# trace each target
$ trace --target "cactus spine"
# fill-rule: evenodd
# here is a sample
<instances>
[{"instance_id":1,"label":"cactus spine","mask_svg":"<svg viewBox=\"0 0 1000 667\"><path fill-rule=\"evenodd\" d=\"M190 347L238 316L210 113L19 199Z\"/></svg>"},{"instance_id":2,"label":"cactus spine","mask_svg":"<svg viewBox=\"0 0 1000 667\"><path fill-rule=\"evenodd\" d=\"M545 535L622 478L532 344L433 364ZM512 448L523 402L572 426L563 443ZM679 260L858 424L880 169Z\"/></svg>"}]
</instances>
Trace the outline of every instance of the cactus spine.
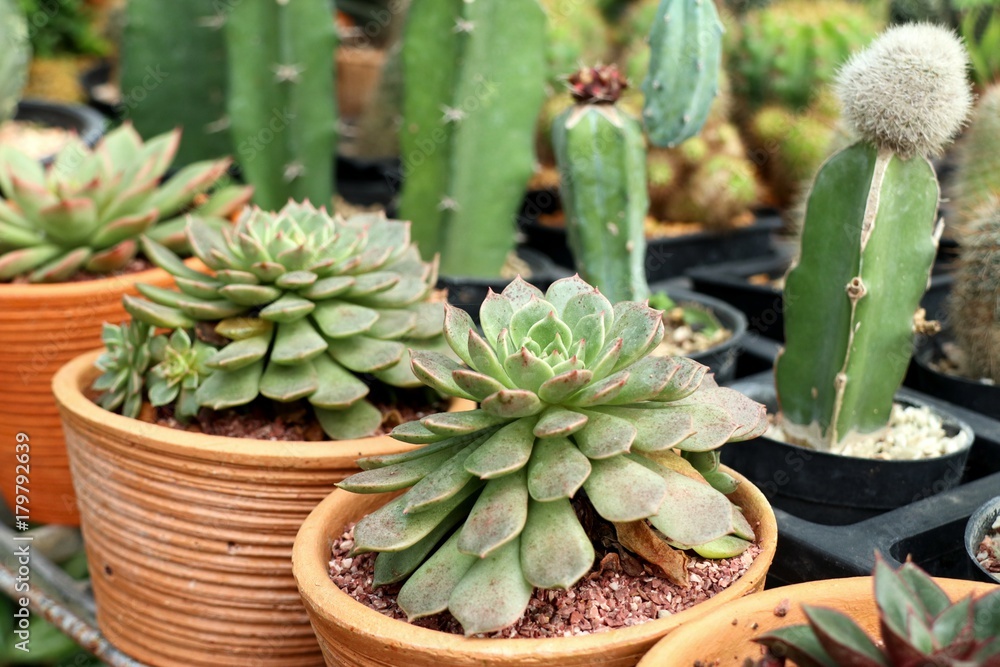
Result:
<instances>
[{"instance_id":1,"label":"cactus spine","mask_svg":"<svg viewBox=\"0 0 1000 667\"><path fill-rule=\"evenodd\" d=\"M567 219L568 238L578 271L584 280L598 288L612 301L641 301L648 297L649 291L645 276L645 250L644 221L649 205L646 181L646 154L641 125L616 105L623 84L615 67L584 68L569 80L577 103L558 117L553 124L553 142L560 174L560 192Z\"/></svg>"},{"instance_id":2,"label":"cactus spine","mask_svg":"<svg viewBox=\"0 0 1000 667\"><path fill-rule=\"evenodd\" d=\"M661 0L650 34L650 61L648 74L642 85L645 101L643 114L650 143L660 147L669 147L697 134L704 124L717 91L721 58L722 26L713 0Z\"/></svg>"},{"instance_id":3,"label":"cactus spine","mask_svg":"<svg viewBox=\"0 0 1000 667\"><path fill-rule=\"evenodd\" d=\"M236 4L229 10L225 31L229 65L229 95L228 106L233 138L240 164L248 180L255 188L255 202L265 208L278 210L290 199L311 201L318 206L330 204L333 192L336 111L332 56L336 48L336 36L328 0L255 0Z\"/></svg>"},{"instance_id":4,"label":"cactus spine","mask_svg":"<svg viewBox=\"0 0 1000 667\"><path fill-rule=\"evenodd\" d=\"M939 192L935 172L925 155L938 153L963 124L972 98L965 77L966 55L960 43L947 30L927 25L894 27L846 64L837 77L846 116L863 139L829 158L818 174L808 198L800 259L787 276L785 288L786 346L776 361L776 382L785 430L794 441L837 452L854 436L879 432L887 425L893 401L912 354L913 318L928 281L942 227L935 223Z\"/></svg>"},{"instance_id":5,"label":"cactus spine","mask_svg":"<svg viewBox=\"0 0 1000 667\"><path fill-rule=\"evenodd\" d=\"M544 97L546 74L546 15L537 0L440 0L413 3L408 16L403 49L403 67L407 82L403 106L404 121L400 139L405 179L400 204L401 214L414 222L413 235L425 257L441 252L441 272L448 275L498 276L514 244L516 211L534 167L534 128Z\"/></svg>"},{"instance_id":6,"label":"cactus spine","mask_svg":"<svg viewBox=\"0 0 1000 667\"><path fill-rule=\"evenodd\" d=\"M218 158L231 153L232 145L226 113L227 68L216 64L226 62L226 48L223 31L224 16L203 0L174 0L167 5L160 0L131 0L127 5L126 22L122 40L121 83L128 116L142 137L153 137L180 127L184 128L186 140L179 146L176 160L179 167L201 160Z\"/></svg>"},{"instance_id":7,"label":"cactus spine","mask_svg":"<svg viewBox=\"0 0 1000 667\"><path fill-rule=\"evenodd\" d=\"M1000 385L1000 199L995 199L980 208L980 216L972 225L962 244L960 266L956 275L950 303L952 330L962 352L962 372L971 377L988 379Z\"/></svg>"},{"instance_id":8,"label":"cactus spine","mask_svg":"<svg viewBox=\"0 0 1000 667\"><path fill-rule=\"evenodd\" d=\"M27 77L30 48L26 20L15 0L0 0L0 41L5 45L0 55L0 123L13 117Z\"/></svg>"},{"instance_id":9,"label":"cactus spine","mask_svg":"<svg viewBox=\"0 0 1000 667\"><path fill-rule=\"evenodd\" d=\"M977 106L974 119L958 144L958 156L956 169L950 189L949 196L956 208L954 224L960 234L966 231L970 224L978 219L981 207L993 198L1000 195L1000 84L996 84L984 92Z\"/></svg>"}]
</instances>

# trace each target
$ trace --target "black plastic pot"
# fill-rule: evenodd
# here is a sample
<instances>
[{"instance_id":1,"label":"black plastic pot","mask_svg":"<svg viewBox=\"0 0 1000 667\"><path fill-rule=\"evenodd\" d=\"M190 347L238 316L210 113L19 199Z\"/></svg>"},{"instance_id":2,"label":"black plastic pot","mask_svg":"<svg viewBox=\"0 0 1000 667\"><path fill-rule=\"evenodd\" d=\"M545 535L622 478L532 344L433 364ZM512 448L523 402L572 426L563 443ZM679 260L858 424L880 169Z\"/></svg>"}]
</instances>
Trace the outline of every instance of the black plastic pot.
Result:
<instances>
[{"instance_id":1,"label":"black plastic pot","mask_svg":"<svg viewBox=\"0 0 1000 667\"><path fill-rule=\"evenodd\" d=\"M107 61L101 61L82 73L79 80L85 94L88 105L107 117L116 121L122 120L124 116L124 106L120 100L113 101L101 94L101 88L110 84L112 65Z\"/></svg>"},{"instance_id":2,"label":"black plastic pot","mask_svg":"<svg viewBox=\"0 0 1000 667\"><path fill-rule=\"evenodd\" d=\"M957 485L969 455L970 447L937 458L909 461L873 460L818 451L762 437L751 447L729 447L724 450L723 461L752 480L772 501L779 500L782 507L796 515L809 520L838 525L856 522L911 503L917 499L950 489ZM731 386L767 406L773 412L776 408L776 397L772 377L759 380L745 379ZM954 436L964 432L971 446L973 435L970 427L944 410L937 409L948 435ZM930 405L918 394L905 390L896 396L901 403L920 406Z\"/></svg>"},{"instance_id":3,"label":"black plastic pot","mask_svg":"<svg viewBox=\"0 0 1000 667\"><path fill-rule=\"evenodd\" d=\"M941 346L950 340L947 331L932 337L919 336L907 383L920 391L935 397L993 417L1000 417L1000 385L992 385L955 375L943 373L935 369L932 364L942 357Z\"/></svg>"},{"instance_id":4,"label":"black plastic pot","mask_svg":"<svg viewBox=\"0 0 1000 667\"><path fill-rule=\"evenodd\" d=\"M735 379L738 360L742 351L747 334L747 320L741 312L727 303L696 292L661 283L650 285L651 293L665 292L669 297L680 305L695 304L710 310L724 327L732 332L732 337L719 345L708 350L690 355L690 358L709 367L715 375L716 381L720 384L728 384Z\"/></svg>"},{"instance_id":5,"label":"black plastic pot","mask_svg":"<svg viewBox=\"0 0 1000 667\"><path fill-rule=\"evenodd\" d=\"M399 160L395 158L389 159L368 160L338 155L336 159L336 189L338 194L350 203L361 206L381 205L385 208L389 217L395 216L395 199L400 189L402 180Z\"/></svg>"},{"instance_id":6,"label":"black plastic pot","mask_svg":"<svg viewBox=\"0 0 1000 667\"><path fill-rule=\"evenodd\" d=\"M80 105L70 105L40 100L23 100L18 103L15 120L51 127L58 127L74 131L86 145L93 146L102 138L108 125L108 120L94 109ZM43 159L44 164L50 162L54 156Z\"/></svg>"},{"instance_id":7,"label":"black plastic pot","mask_svg":"<svg viewBox=\"0 0 1000 667\"><path fill-rule=\"evenodd\" d=\"M964 533L969 518L978 507L995 496L1000 488L1000 421L903 389L898 396L904 399L916 399L950 415L970 426L975 436L965 467L949 469L905 505L864 519L847 522L830 514L808 518L780 492L799 472L799 460L781 460L782 465L755 482L768 495L776 514L781 541L768 577L770 586L831 578L869 575L874 565L876 551L891 563L899 565L908 558L935 576L974 579L980 575L966 553ZM763 438L750 442L727 445L723 450L722 460L732 466L733 452L740 452L746 457L760 456ZM846 493L866 483L864 478L843 478L834 486L830 471L819 476L818 482ZM766 387L774 381L770 374L761 374L737 383L733 386L747 393L747 386Z\"/></svg>"},{"instance_id":8,"label":"black plastic pot","mask_svg":"<svg viewBox=\"0 0 1000 667\"><path fill-rule=\"evenodd\" d=\"M786 273L792 262L791 257L773 256L748 260L727 262L711 266L694 267L687 272L696 291L724 300L739 308L747 317L750 330L776 341L784 341L784 326L782 290L770 284L753 284L748 281L751 276L765 275L770 279L780 278ZM944 317L944 303L953 282L953 275L935 271L921 303L930 319Z\"/></svg>"},{"instance_id":9,"label":"black plastic pot","mask_svg":"<svg viewBox=\"0 0 1000 667\"><path fill-rule=\"evenodd\" d=\"M979 508L970 518L965 531L965 545L968 556L981 574L981 580L988 582L1000 582L1000 573L992 573L986 570L977 558L978 547L987 533L1000 516L1000 494Z\"/></svg>"},{"instance_id":10,"label":"black plastic pot","mask_svg":"<svg viewBox=\"0 0 1000 667\"><path fill-rule=\"evenodd\" d=\"M647 240L646 269L648 281L654 282L682 275L693 267L764 256L772 252L772 235L782 227L782 221L774 211L761 211L753 224L727 233L711 232L697 232L675 237L658 237ZM558 264L571 268L574 264L564 228L545 225L538 220L541 215L557 213L561 208L558 191L540 190L527 193L519 218L519 224L525 237L525 244L546 254Z\"/></svg>"},{"instance_id":11,"label":"black plastic pot","mask_svg":"<svg viewBox=\"0 0 1000 667\"><path fill-rule=\"evenodd\" d=\"M483 278L463 276L440 276L436 287L448 290L448 303L460 307L471 315L474 321L478 324L480 307L490 290L500 293L513 279L501 278ZM517 256L528 265L531 275L527 281L544 292L552 283L561 278L570 276L571 272L563 267L559 267L543 254L530 248L518 247Z\"/></svg>"}]
</instances>

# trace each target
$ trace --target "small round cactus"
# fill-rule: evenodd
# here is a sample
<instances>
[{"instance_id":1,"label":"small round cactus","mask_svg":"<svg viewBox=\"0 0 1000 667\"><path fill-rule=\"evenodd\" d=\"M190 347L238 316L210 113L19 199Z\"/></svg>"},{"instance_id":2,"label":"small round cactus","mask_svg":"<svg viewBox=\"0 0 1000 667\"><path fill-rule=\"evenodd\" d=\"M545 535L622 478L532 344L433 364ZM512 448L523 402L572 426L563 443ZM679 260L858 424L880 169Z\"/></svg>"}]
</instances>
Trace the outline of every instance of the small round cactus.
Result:
<instances>
[{"instance_id":1,"label":"small round cactus","mask_svg":"<svg viewBox=\"0 0 1000 667\"><path fill-rule=\"evenodd\" d=\"M476 399L480 410L435 415L395 428L393 438L423 446L404 453L359 460L362 471L339 485L358 494L410 489L357 523L354 534L357 553L380 552L375 562L375 585L405 581L397 600L411 619L450 610L468 634L495 631L517 621L535 588L569 588L594 566L595 551L570 502L588 502L603 519L632 527L647 520L675 547L692 548L707 557L728 557L742 552L755 537L746 519L724 494L735 489L735 480L718 469L716 450L726 442L753 439L768 427L764 407L706 377L707 368L688 359L649 356L664 336L662 313L636 301L613 304L579 277L557 280L545 294L517 278L502 294L490 293L481 309L482 337L464 310L446 308L445 338L464 366L434 352L414 352L413 370L425 383L446 394Z\"/></svg>"},{"instance_id":2,"label":"small round cactus","mask_svg":"<svg viewBox=\"0 0 1000 667\"><path fill-rule=\"evenodd\" d=\"M843 105L843 114L859 135L882 150L890 150L904 158L938 155L964 124L972 104L972 96L966 77L969 58L959 39L948 30L927 24L898 26L888 29L868 48L854 55L837 74L836 88Z\"/></svg>"}]
</instances>

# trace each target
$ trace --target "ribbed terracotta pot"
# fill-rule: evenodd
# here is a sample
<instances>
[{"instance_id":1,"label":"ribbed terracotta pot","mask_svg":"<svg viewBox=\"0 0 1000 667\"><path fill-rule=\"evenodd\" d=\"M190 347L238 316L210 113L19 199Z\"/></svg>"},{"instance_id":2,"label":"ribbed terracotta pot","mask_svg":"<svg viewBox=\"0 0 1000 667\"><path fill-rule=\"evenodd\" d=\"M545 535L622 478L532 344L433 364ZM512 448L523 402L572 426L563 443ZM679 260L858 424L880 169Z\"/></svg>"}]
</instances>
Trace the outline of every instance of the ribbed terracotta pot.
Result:
<instances>
[{"instance_id":1,"label":"ribbed terracotta pot","mask_svg":"<svg viewBox=\"0 0 1000 667\"><path fill-rule=\"evenodd\" d=\"M355 471L357 457L400 451L410 447L386 436L339 442L283 442L252 440L191 433L131 419L103 410L82 393L99 373L92 367L99 350L78 357L56 373L52 387L62 415L101 630L116 647L142 662L159 667L240 667L253 666L300 667L322 665L322 657L292 577L290 556L295 535L304 517L345 477ZM471 409L471 403L453 403L453 409Z\"/></svg>"},{"instance_id":2,"label":"ribbed terracotta pot","mask_svg":"<svg viewBox=\"0 0 1000 667\"><path fill-rule=\"evenodd\" d=\"M717 667L742 667L746 658L759 659L763 654L762 646L751 642L753 638L780 627L807 623L800 607L802 603L833 608L848 615L873 638L879 635L879 623L871 576L810 582L777 588L732 603L687 625L659 642L639 663L639 667L694 667L698 665ZM980 596L997 588L989 584L949 579L934 579L955 602L970 594ZM787 614L783 617L775 614L775 608L787 606Z\"/></svg>"},{"instance_id":3,"label":"ribbed terracotta pot","mask_svg":"<svg viewBox=\"0 0 1000 667\"><path fill-rule=\"evenodd\" d=\"M776 548L777 530L774 514L762 492L732 470L726 470L743 482L732 499L745 510L751 525L759 525L757 532L762 551L742 578L716 596L678 614L636 626L582 636L547 639L477 639L435 631L389 618L358 602L340 590L330 579L331 542L341 534L345 526L385 504L395 494L361 495L336 490L312 512L300 530L293 551L293 571L328 666L384 667L390 665L414 667L480 667L556 665L567 667L599 664L606 667L631 667L662 637L683 625L741 597L762 589Z\"/></svg>"},{"instance_id":4,"label":"ribbed terracotta pot","mask_svg":"<svg viewBox=\"0 0 1000 667\"><path fill-rule=\"evenodd\" d=\"M13 471L17 433L26 433L30 447L30 519L35 522L79 525L79 515L71 481L60 419L51 391L52 376L66 362L99 345L103 322L117 323L129 318L121 304L123 294L136 294L135 283L143 283L164 287L173 286L173 277L159 268L128 275L84 282L56 284L0 284L0 440L4 469ZM0 482L8 506L14 507L13 477Z\"/></svg>"},{"instance_id":5,"label":"ribbed terracotta pot","mask_svg":"<svg viewBox=\"0 0 1000 667\"><path fill-rule=\"evenodd\" d=\"M335 58L337 81L338 110L346 118L356 118L366 110L374 95L380 79L383 65L386 59L386 52L378 49L347 46L341 46L337 49Z\"/></svg>"}]
</instances>

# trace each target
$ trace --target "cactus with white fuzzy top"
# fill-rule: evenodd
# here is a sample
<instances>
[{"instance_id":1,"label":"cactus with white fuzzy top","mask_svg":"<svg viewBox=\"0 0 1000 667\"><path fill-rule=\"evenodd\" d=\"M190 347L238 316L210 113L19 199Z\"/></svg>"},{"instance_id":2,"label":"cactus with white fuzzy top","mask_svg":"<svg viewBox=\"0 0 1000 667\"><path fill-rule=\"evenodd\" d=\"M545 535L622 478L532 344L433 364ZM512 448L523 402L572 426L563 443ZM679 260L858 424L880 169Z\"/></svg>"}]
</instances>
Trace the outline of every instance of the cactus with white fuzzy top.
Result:
<instances>
[{"instance_id":1,"label":"cactus with white fuzzy top","mask_svg":"<svg viewBox=\"0 0 1000 667\"><path fill-rule=\"evenodd\" d=\"M941 230L937 217L939 191L936 176L927 156L939 153L963 125L971 104L971 92L965 77L968 58L960 42L948 30L928 25L909 25L889 29L867 49L854 56L838 73L837 90L844 107L844 115L862 139L831 157L817 175L808 199L800 259L787 276L785 290L786 346L777 359L775 375L784 429L792 440L820 449L839 451L853 438L879 432L887 426L894 398L912 354L913 319L927 285Z\"/></svg>"}]
</instances>

